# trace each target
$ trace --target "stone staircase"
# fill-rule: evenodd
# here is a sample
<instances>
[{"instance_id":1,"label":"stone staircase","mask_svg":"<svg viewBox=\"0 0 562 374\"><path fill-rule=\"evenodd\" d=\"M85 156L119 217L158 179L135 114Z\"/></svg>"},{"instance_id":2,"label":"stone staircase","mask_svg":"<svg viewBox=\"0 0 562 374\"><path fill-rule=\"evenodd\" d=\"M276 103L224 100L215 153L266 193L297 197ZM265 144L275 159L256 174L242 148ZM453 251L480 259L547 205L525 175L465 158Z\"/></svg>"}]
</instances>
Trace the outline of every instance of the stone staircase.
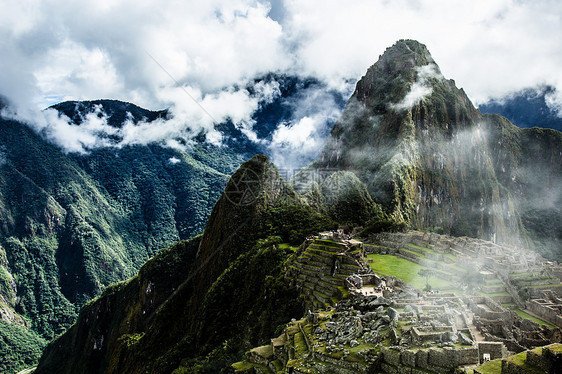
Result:
<instances>
[{"instance_id":1,"label":"stone staircase","mask_svg":"<svg viewBox=\"0 0 562 374\"><path fill-rule=\"evenodd\" d=\"M344 297L347 292L344 282L349 275L361 272L360 253L357 258L350 253L350 249L345 243L328 240L315 239L304 243L295 259L290 262L286 277L289 281L294 282L299 289L302 297L307 305L307 308L314 310L328 307L336 303Z\"/></svg>"}]
</instances>

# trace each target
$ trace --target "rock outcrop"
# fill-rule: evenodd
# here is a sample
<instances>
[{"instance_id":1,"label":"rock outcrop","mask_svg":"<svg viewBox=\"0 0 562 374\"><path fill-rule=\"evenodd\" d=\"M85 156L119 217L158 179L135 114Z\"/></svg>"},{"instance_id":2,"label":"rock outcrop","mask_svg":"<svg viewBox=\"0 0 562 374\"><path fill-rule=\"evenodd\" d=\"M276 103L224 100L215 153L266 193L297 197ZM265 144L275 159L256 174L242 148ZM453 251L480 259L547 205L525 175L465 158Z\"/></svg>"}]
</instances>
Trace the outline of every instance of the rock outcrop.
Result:
<instances>
[{"instance_id":1,"label":"rock outcrop","mask_svg":"<svg viewBox=\"0 0 562 374\"><path fill-rule=\"evenodd\" d=\"M47 347L35 373L73 373L77 372L98 373L168 373L189 364L190 360L206 355L216 349L226 355L239 353L250 342L254 344L273 333L276 327L304 313L297 291L287 286L283 276L284 262L294 252L287 242L282 246L281 241L299 240L332 224L330 220L311 210L282 178L274 165L263 155L258 155L242 165L229 181L223 194L214 207L203 235L188 242L182 242L162 252L145 264L136 277L107 289L102 296L89 303L82 309L76 324ZM220 365L220 358L212 365Z\"/></svg>"}]
</instances>

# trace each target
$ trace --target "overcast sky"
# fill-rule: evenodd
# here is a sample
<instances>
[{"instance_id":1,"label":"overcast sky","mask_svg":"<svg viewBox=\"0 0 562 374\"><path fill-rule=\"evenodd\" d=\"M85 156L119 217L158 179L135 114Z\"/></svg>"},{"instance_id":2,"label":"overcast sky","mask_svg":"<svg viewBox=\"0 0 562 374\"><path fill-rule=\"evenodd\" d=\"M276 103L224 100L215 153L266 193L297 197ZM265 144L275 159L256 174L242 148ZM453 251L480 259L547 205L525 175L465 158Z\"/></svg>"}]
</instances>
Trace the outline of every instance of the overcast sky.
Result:
<instances>
[{"instance_id":1,"label":"overcast sky","mask_svg":"<svg viewBox=\"0 0 562 374\"><path fill-rule=\"evenodd\" d=\"M349 80L355 83L389 46L401 38L415 39L427 45L445 77L455 79L475 103L520 89L546 83L554 85L562 93L562 0L463 0L356 0L342 1L320 0L207 0L203 1L109 0L64 1L60 0L0 0L0 93L8 98L21 110L37 110L60 101L110 98L133 102L148 109L176 108L177 113L190 113L205 123L209 120L193 114L198 108L190 103L185 91L204 104L217 121L234 115L242 126L250 126L245 121L275 87L264 87L262 97L252 97L232 89L254 77L272 71L315 77L344 92L349 92ZM285 133L295 124L283 124Z\"/></svg>"}]
</instances>

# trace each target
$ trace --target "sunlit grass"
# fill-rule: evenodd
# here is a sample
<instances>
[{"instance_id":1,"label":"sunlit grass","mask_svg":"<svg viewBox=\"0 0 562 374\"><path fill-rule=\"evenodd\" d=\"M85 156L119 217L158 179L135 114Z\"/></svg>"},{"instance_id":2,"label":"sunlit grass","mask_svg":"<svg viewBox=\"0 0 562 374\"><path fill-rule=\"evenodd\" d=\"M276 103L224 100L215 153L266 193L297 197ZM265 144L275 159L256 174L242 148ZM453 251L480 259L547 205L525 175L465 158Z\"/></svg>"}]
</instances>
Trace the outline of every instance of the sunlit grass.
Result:
<instances>
[{"instance_id":1,"label":"sunlit grass","mask_svg":"<svg viewBox=\"0 0 562 374\"><path fill-rule=\"evenodd\" d=\"M542 325L546 325L551 328L555 328L555 326L543 320L533 316L525 312L520 309L513 309L521 318L528 319L537 323L542 326Z\"/></svg>"},{"instance_id":2,"label":"sunlit grass","mask_svg":"<svg viewBox=\"0 0 562 374\"><path fill-rule=\"evenodd\" d=\"M418 272L422 269L428 269L426 267L399 257L391 255L372 254L367 256L367 259L374 260L369 264L374 272L383 276L393 276L401 279L405 282L419 289L423 289L426 285L426 281L424 277L418 275ZM454 284L450 281L433 276L429 278L429 284L434 288L452 287Z\"/></svg>"}]
</instances>

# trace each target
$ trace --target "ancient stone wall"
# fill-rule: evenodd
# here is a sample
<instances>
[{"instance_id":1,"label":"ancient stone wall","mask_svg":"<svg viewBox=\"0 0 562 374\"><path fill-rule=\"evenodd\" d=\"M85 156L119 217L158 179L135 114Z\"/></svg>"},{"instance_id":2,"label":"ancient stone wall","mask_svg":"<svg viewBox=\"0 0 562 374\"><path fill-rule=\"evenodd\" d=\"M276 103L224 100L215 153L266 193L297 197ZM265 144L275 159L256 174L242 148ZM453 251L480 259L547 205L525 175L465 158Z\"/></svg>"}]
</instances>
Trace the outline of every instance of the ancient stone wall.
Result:
<instances>
[{"instance_id":1,"label":"ancient stone wall","mask_svg":"<svg viewBox=\"0 0 562 374\"><path fill-rule=\"evenodd\" d=\"M471 348L455 349L451 347L422 349L416 351L410 350L403 350L397 348L385 348L381 351L382 357L381 367L385 373L404 372L432 372L437 373L452 372L457 366L478 363L478 349L475 347Z\"/></svg>"},{"instance_id":2,"label":"ancient stone wall","mask_svg":"<svg viewBox=\"0 0 562 374\"><path fill-rule=\"evenodd\" d=\"M559 305L554 305L548 304L547 300L539 299L535 299L527 302L527 307L535 314L539 317L557 326L562 327L562 316L561 311Z\"/></svg>"}]
</instances>

